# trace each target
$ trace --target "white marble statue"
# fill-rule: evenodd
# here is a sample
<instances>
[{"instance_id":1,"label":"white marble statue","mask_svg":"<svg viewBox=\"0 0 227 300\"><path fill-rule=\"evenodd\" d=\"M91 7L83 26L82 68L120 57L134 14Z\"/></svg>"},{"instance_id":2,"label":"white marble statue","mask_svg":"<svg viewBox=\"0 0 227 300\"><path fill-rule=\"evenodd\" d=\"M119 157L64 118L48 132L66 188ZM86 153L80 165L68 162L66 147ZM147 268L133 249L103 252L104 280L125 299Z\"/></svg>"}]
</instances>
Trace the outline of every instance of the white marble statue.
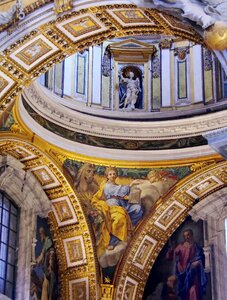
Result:
<instances>
[{"instance_id":1,"label":"white marble statue","mask_svg":"<svg viewBox=\"0 0 227 300\"><path fill-rule=\"evenodd\" d=\"M217 20L227 22L227 0L202 0L202 2L206 5L204 9L205 13L206 13L211 16Z\"/></svg>"},{"instance_id":2,"label":"white marble statue","mask_svg":"<svg viewBox=\"0 0 227 300\"><path fill-rule=\"evenodd\" d=\"M12 21L14 17L17 10L17 6L15 3L8 11L4 12L1 12L0 10L0 25L3 25L8 23Z\"/></svg>"},{"instance_id":3,"label":"white marble statue","mask_svg":"<svg viewBox=\"0 0 227 300\"><path fill-rule=\"evenodd\" d=\"M16 12L17 13L17 17L20 21L21 20L25 18L25 14L23 9L22 0L16 0L16 2L8 11L2 12L0 10L0 26L3 25L10 23L16 16Z\"/></svg>"},{"instance_id":4,"label":"white marble statue","mask_svg":"<svg viewBox=\"0 0 227 300\"><path fill-rule=\"evenodd\" d=\"M140 81L138 77L135 80L134 78L134 74L133 72L129 72L129 78L125 78L122 73L120 74L121 82L126 82L126 92L124 96L124 104L123 108L130 107L133 111L135 109L135 105L137 101L138 97L138 93L140 92Z\"/></svg>"},{"instance_id":5,"label":"white marble statue","mask_svg":"<svg viewBox=\"0 0 227 300\"><path fill-rule=\"evenodd\" d=\"M145 0L143 1L137 0L132 1L139 6L142 6L172 9L180 9L183 11L182 16L187 18L195 22L199 25L204 29L205 29L214 24L218 21L227 22L227 0L152 0Z\"/></svg>"}]
</instances>

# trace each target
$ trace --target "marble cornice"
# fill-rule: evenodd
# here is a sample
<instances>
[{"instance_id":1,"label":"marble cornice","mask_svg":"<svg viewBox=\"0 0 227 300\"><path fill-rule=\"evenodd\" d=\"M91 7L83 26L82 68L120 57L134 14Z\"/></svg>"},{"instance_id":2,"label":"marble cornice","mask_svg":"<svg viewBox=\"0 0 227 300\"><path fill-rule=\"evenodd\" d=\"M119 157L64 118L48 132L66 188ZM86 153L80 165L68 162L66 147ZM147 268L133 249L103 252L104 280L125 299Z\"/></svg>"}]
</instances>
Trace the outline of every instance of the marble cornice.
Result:
<instances>
[{"instance_id":1,"label":"marble cornice","mask_svg":"<svg viewBox=\"0 0 227 300\"><path fill-rule=\"evenodd\" d=\"M112 120L100 117L88 115L71 109L63 105L62 100L55 95L50 93L46 93L45 89L40 87L38 83L34 83L24 91L23 96L27 103L40 115L48 120L68 129L78 132L95 136L114 138L140 140L156 140L169 139L183 137L197 136L216 129L227 127L227 111L222 111L210 114L183 119L164 121L147 121L147 122Z\"/></svg>"},{"instance_id":2,"label":"marble cornice","mask_svg":"<svg viewBox=\"0 0 227 300\"><path fill-rule=\"evenodd\" d=\"M36 136L44 140L50 144L55 146L66 151L76 153L83 156L92 157L103 160L103 159L119 161L119 160L130 161L146 162L151 160L155 162L160 161L171 161L182 160L191 158L193 159L203 157L213 157L215 151L211 147L207 145L194 147L190 147L177 149L150 150L126 149L119 149L103 148L101 144L101 146L94 146L69 140L62 136L56 134L46 129L34 120L30 115L23 105L22 101L19 101L18 105L16 108L16 121L31 135ZM21 119L21 115L23 115L23 120ZM98 139L102 140L105 138L100 138Z\"/></svg>"}]
</instances>

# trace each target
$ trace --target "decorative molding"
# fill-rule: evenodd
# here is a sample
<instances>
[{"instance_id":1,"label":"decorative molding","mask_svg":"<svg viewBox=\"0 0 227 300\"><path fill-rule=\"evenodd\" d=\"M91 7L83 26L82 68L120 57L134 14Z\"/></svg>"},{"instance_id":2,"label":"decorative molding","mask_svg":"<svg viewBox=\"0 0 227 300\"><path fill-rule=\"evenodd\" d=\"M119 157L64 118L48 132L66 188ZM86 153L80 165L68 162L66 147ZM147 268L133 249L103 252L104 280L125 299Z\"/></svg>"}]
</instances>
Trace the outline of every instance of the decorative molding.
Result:
<instances>
[{"instance_id":1,"label":"decorative molding","mask_svg":"<svg viewBox=\"0 0 227 300\"><path fill-rule=\"evenodd\" d=\"M164 39L160 41L159 44L160 49L170 49L172 45L173 41L170 39Z\"/></svg>"},{"instance_id":2,"label":"decorative molding","mask_svg":"<svg viewBox=\"0 0 227 300\"><path fill-rule=\"evenodd\" d=\"M33 153L27 149L21 146L17 146L7 150L7 154L8 154L14 157L21 162L26 161L31 159L35 159L37 156Z\"/></svg>"},{"instance_id":3,"label":"decorative molding","mask_svg":"<svg viewBox=\"0 0 227 300\"><path fill-rule=\"evenodd\" d=\"M198 116L181 120L160 121L154 122L149 121L141 123L138 128L138 122L126 120L126 121L110 120L104 123L102 118L86 115L86 123L84 119L84 114L77 111L73 111L65 106L55 94L53 100L53 93L49 93L46 89L35 83L24 91L23 96L28 104L40 115L49 120L63 127L74 131L96 136L104 136L112 138L121 138L146 140L150 139L162 139L194 136L197 135L202 134L209 130L227 126L227 111L216 112L211 115Z\"/></svg>"},{"instance_id":4,"label":"decorative molding","mask_svg":"<svg viewBox=\"0 0 227 300\"><path fill-rule=\"evenodd\" d=\"M147 235L145 235L145 236L141 242L139 247L135 254L135 255L132 262L134 265L142 270L143 270L151 253L154 249L157 243L157 240L154 239Z\"/></svg>"},{"instance_id":5,"label":"decorative molding","mask_svg":"<svg viewBox=\"0 0 227 300\"><path fill-rule=\"evenodd\" d=\"M85 129L89 123L83 120L79 125L85 124L81 132L65 126L61 126L57 121L53 122L37 114L24 100L20 107L20 116L23 116L23 120L18 121L22 124L24 123L27 125L29 121L29 128L39 135L41 135L41 131L36 128L34 131L32 124L39 126L49 134L45 137L41 136L47 140L50 138L50 134L60 137L62 137L72 143L76 143L91 146L124 150L147 150L145 151L157 150L176 149L197 147L208 144L202 136L176 137L169 137L166 139L158 140L157 136L150 140L149 137L137 137L139 130L135 130L136 136L128 136L123 139L115 135L100 131L98 134ZM121 130L116 130L119 135L124 130L125 136L127 131L126 126L129 124L125 124L125 128ZM92 126L92 129L101 129L97 126ZM63 118L63 113L60 113L60 117ZM106 126L100 128L108 128L107 124ZM74 119L77 123L79 121ZM132 134L134 132L130 130Z\"/></svg>"},{"instance_id":6,"label":"decorative molding","mask_svg":"<svg viewBox=\"0 0 227 300\"><path fill-rule=\"evenodd\" d=\"M54 213L59 227L72 224L78 223L78 219L77 218L73 207L68 196L64 196L64 197L57 198L51 201Z\"/></svg>"},{"instance_id":7,"label":"decorative molding","mask_svg":"<svg viewBox=\"0 0 227 300\"><path fill-rule=\"evenodd\" d=\"M200 171L201 170L212 165L216 164L215 160L207 160L209 161L201 162L197 162L191 165L190 168L192 172Z\"/></svg>"},{"instance_id":8,"label":"decorative molding","mask_svg":"<svg viewBox=\"0 0 227 300\"><path fill-rule=\"evenodd\" d=\"M186 209L186 207L177 201L173 199L173 201L162 213L154 223L156 226L163 230L167 230L172 224Z\"/></svg>"},{"instance_id":9,"label":"decorative molding","mask_svg":"<svg viewBox=\"0 0 227 300\"><path fill-rule=\"evenodd\" d=\"M209 140L207 141L212 141L216 139L216 138L220 138L221 136L221 138L227 135L227 127L223 128L218 129L203 133L203 136L207 139Z\"/></svg>"},{"instance_id":10,"label":"decorative molding","mask_svg":"<svg viewBox=\"0 0 227 300\"><path fill-rule=\"evenodd\" d=\"M70 295L69 299L74 300L89 300L89 284L88 277L84 278L82 278L74 280L70 280L69 283L69 295Z\"/></svg>"},{"instance_id":11,"label":"decorative molding","mask_svg":"<svg viewBox=\"0 0 227 300\"><path fill-rule=\"evenodd\" d=\"M203 43L202 39L190 25L186 25L182 26L180 20L165 13L161 13L157 10L153 9L139 8L135 5L130 4L130 0L122 4L102 5L102 1L96 3L97 7L89 7L89 4L84 7L82 1L79 6L75 6L73 11L55 18L54 14L52 10L54 4L50 4L47 8L40 8L40 15L37 10L37 16L29 16L10 31L11 34L10 38L5 31L0 34L0 44L2 51L0 57L0 62L1 71L5 73L8 77L11 72L16 75L13 79L13 84L15 87L1 98L0 108L3 110L15 99L18 93L17 87L21 89L25 86L27 86L36 78L69 55L87 48L90 46L99 44L106 40L116 37L157 34L168 35L185 38L198 43ZM34 39L38 36L42 36L49 40L52 49L38 58L39 64L27 68L16 62L16 55L20 53L26 44L33 45ZM48 1L40 0L38 6ZM29 13L29 9L24 9L25 14ZM9 69L6 65L13 64ZM21 78L16 78L18 74ZM35 7L34 3L31 10Z\"/></svg>"},{"instance_id":12,"label":"decorative molding","mask_svg":"<svg viewBox=\"0 0 227 300\"><path fill-rule=\"evenodd\" d=\"M15 138L5 138L2 136L0 140L0 154L5 155L0 157L0 165L6 166L0 170L4 171L0 175L0 185L1 189L6 191L16 202L19 206L23 205L22 220L27 221L26 228L32 225L32 220L28 218L30 211L46 218L47 214L58 258L58 263L60 283L60 290L61 296L65 299L70 299L68 282L78 280L83 277L89 279L89 290L87 294L88 299L97 299L98 270L96 273L96 261L94 255L92 241L92 237L89 232L87 221L84 215L80 204L75 194L64 175L62 171L50 156L45 154L36 146L21 140L23 138L20 134L11 134ZM82 257L79 261L73 255L74 251L70 254L67 247L67 242L73 242L80 241ZM27 299L29 296L29 285L20 296L19 300ZM26 244L21 243L20 248L25 252L30 253ZM21 280L25 273L20 271L20 282L27 282L25 279ZM26 276L30 276L30 264L27 271ZM39 147L43 149L45 143L41 143ZM38 171L37 178L32 173ZM73 267L76 264L77 266L76 273ZM24 270L24 266L19 265L20 268ZM28 239L30 235L26 235ZM68 263L70 268L68 271ZM39 172L44 172L43 175ZM11 183L13 179L14 184Z\"/></svg>"},{"instance_id":13,"label":"decorative molding","mask_svg":"<svg viewBox=\"0 0 227 300\"><path fill-rule=\"evenodd\" d=\"M193 187L186 191L188 195L189 195L195 199L197 199L201 197L205 194L206 194L210 191L223 185L224 183L224 182L215 176L211 175L213 176L208 177L205 179L194 185Z\"/></svg>"},{"instance_id":14,"label":"decorative molding","mask_svg":"<svg viewBox=\"0 0 227 300\"><path fill-rule=\"evenodd\" d=\"M0 97L3 97L15 84L14 80L9 75L8 73L8 75L0 70Z\"/></svg>"},{"instance_id":15,"label":"decorative molding","mask_svg":"<svg viewBox=\"0 0 227 300\"><path fill-rule=\"evenodd\" d=\"M99 144L94 146L87 145L66 139L59 135L56 140L56 134L51 132L44 128L32 119L24 108L19 102L19 111L26 119L20 121L21 126L26 129L30 136L37 135L37 136L51 144L66 150L68 153L75 152L76 147L77 154L83 157L96 157L102 160L113 160L122 161L122 150L114 148L105 148L105 151L101 151L101 148ZM161 151L152 150L146 151L135 149L137 150L132 150L132 147L128 148L124 150L124 154L125 160L129 161L129 162L134 160L142 162L143 161L150 161L151 156L153 161L166 161L181 160L185 158L189 159L189 158L193 159L206 157L209 159L213 159L214 154L217 153L213 149L206 145L196 147L182 148L177 150L177 153L175 149L165 149ZM56 159L59 160L62 158L62 154ZM221 157L216 155L219 159ZM19 119L17 116L17 120ZM130 143L131 146L131 140Z\"/></svg>"},{"instance_id":16,"label":"decorative molding","mask_svg":"<svg viewBox=\"0 0 227 300\"><path fill-rule=\"evenodd\" d=\"M150 44L139 41L135 40L137 39L129 38L131 39L126 39L122 41L113 43L109 45L109 49L115 61L131 63L135 63L137 64L146 62L154 55L157 50L155 46Z\"/></svg>"},{"instance_id":17,"label":"decorative molding","mask_svg":"<svg viewBox=\"0 0 227 300\"><path fill-rule=\"evenodd\" d=\"M198 198L191 197L188 193L188 191L192 191L195 187L208 181L209 181L209 178L214 178L218 185L210 185L210 188L203 189L203 191L199 198L200 202L198 204L201 208L200 212L204 212L203 205L206 205L206 197L216 191L221 189L227 185L227 175L223 180L223 174L226 174L227 170L227 162L212 165L208 168L199 171L181 181L174 189L171 194L167 195L164 199L160 199L152 213L148 216L150 217L142 223L136 232L134 238L129 245L121 261L121 267L118 272L118 276L115 282L116 287L114 297L114 299L122 299L122 295L126 290L126 285L128 294L133 295L134 299L142 299L144 288L150 271L159 253L172 234L184 220L190 211L193 212L191 209L193 205ZM151 251L144 251L143 263L135 265L138 254L142 248L147 235L152 241L156 241L155 248L154 245ZM127 282L131 283L127 287Z\"/></svg>"},{"instance_id":18,"label":"decorative molding","mask_svg":"<svg viewBox=\"0 0 227 300\"><path fill-rule=\"evenodd\" d=\"M78 236L76 237L71 237L63 240L65 252L66 253L67 265L68 267L72 267L86 264L87 262L84 243L82 236Z\"/></svg>"},{"instance_id":19,"label":"decorative molding","mask_svg":"<svg viewBox=\"0 0 227 300\"><path fill-rule=\"evenodd\" d=\"M123 299L132 300L136 299L136 295L138 284L139 284L138 281L137 281L132 278L128 276L126 276L125 281L123 288L123 290L121 294L121 297L117 299L125 300Z\"/></svg>"},{"instance_id":20,"label":"decorative molding","mask_svg":"<svg viewBox=\"0 0 227 300\"><path fill-rule=\"evenodd\" d=\"M73 7L73 0L54 0L55 6L54 10L57 14L67 11L71 10Z\"/></svg>"},{"instance_id":21,"label":"decorative molding","mask_svg":"<svg viewBox=\"0 0 227 300\"><path fill-rule=\"evenodd\" d=\"M54 54L60 50L44 36L42 35L37 35L37 36L27 43L26 43L15 51L9 55L9 57L13 63L14 63L25 69L28 73L40 64L40 62L41 62Z\"/></svg>"},{"instance_id":22,"label":"decorative molding","mask_svg":"<svg viewBox=\"0 0 227 300\"><path fill-rule=\"evenodd\" d=\"M174 51L174 55L177 56L178 60L181 61L185 60L187 56L187 54L191 53L190 52L190 48L188 47L183 47L179 48L175 48Z\"/></svg>"},{"instance_id":23,"label":"decorative molding","mask_svg":"<svg viewBox=\"0 0 227 300\"><path fill-rule=\"evenodd\" d=\"M113 299L114 291L114 286L109 284L101 284L101 300L111 300Z\"/></svg>"}]
</instances>

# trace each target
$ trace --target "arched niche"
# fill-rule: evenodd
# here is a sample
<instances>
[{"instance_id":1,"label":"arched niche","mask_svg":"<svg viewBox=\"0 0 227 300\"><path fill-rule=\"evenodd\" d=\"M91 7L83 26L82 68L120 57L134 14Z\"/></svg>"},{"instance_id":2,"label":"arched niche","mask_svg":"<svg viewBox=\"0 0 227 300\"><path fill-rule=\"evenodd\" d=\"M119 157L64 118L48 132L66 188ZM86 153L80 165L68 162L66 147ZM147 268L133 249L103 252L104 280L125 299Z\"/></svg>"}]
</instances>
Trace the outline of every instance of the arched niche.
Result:
<instances>
[{"instance_id":1,"label":"arched niche","mask_svg":"<svg viewBox=\"0 0 227 300\"><path fill-rule=\"evenodd\" d=\"M38 20L28 19L29 27L26 22L19 25L9 37L4 31L0 45L2 49L0 78L2 83L0 91L1 100L2 98L0 109L4 110L11 105L19 92L36 78L56 64L60 62L73 53L80 51L109 39L120 37L142 35L159 35L172 36L184 38L203 45L203 38L194 30L192 26L184 24L174 16L166 14L154 9L139 8L135 5L129 4L122 4L102 5L102 0L94 6L77 7L77 10L71 12L57 17L42 8L43 12L42 17L39 16Z\"/></svg>"}]
</instances>

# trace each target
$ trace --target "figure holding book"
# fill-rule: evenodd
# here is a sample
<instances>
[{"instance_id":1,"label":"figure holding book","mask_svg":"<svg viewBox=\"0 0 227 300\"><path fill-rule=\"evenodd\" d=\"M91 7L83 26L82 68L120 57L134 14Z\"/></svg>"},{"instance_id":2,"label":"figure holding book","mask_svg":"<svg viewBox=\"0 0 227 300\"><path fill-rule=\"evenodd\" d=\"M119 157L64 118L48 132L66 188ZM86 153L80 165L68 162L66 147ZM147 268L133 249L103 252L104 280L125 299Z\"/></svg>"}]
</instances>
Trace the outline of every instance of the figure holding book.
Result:
<instances>
[{"instance_id":1,"label":"figure holding book","mask_svg":"<svg viewBox=\"0 0 227 300\"><path fill-rule=\"evenodd\" d=\"M137 204L130 203L129 198L131 186L129 185L120 185L116 184L116 180L118 175L117 169L111 167L106 169L105 174L107 181L102 184L98 192L93 196L92 202L97 204L102 202L99 201L104 201L108 208L109 218L104 221L109 225L105 227L110 229L109 233L105 232L104 234L109 235L109 239L107 247L108 250L111 250L121 241L127 242L129 228L135 227L140 220L142 219L143 215L143 209L141 205L137 203Z\"/></svg>"}]
</instances>

